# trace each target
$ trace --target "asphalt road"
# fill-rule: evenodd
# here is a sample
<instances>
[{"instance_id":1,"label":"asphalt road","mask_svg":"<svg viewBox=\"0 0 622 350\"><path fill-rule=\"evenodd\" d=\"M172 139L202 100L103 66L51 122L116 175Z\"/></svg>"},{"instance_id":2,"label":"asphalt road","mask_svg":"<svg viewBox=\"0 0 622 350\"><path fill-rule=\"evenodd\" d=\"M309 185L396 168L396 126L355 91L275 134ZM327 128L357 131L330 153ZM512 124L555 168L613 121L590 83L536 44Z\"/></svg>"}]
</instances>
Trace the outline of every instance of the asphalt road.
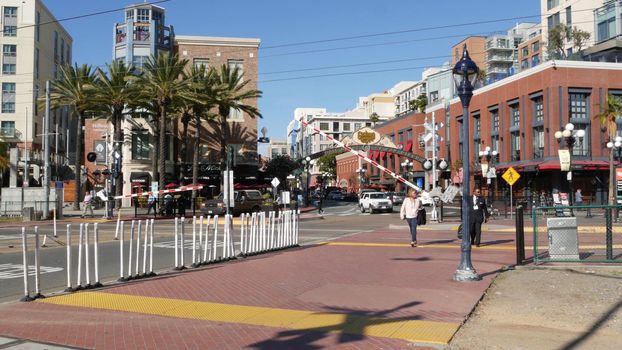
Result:
<instances>
[{"instance_id":1,"label":"asphalt road","mask_svg":"<svg viewBox=\"0 0 622 350\"><path fill-rule=\"evenodd\" d=\"M303 214L308 220L299 222L299 244L304 245L317 243L345 236L386 227L391 223L398 221L397 206L393 213L373 214L361 214L356 203L335 202L327 201L321 216L314 212ZM20 228L0 229L0 302L15 301L24 294ZM41 271L40 284L43 295L63 290L67 285L66 256L66 247L61 245L65 240L65 231L59 227L59 244L48 238L46 249L41 247ZM99 272L101 282L105 284L116 280L120 276L119 241L113 241L116 223L99 223ZM154 271L159 272L171 271L174 266L174 224L172 220L159 220L155 222L154 239ZM73 224L72 243L72 256L71 279L74 286L76 282L78 253L78 225ZM185 239L185 265L189 267L192 257L192 227L187 223ZM126 221L124 246L126 261L123 269L127 277L127 258L129 247L129 223ZM239 228L235 228L233 236L234 249L239 252ZM52 236L53 229L51 224L40 227L40 234L46 233ZM31 252L29 256L29 266L34 264L32 249L34 241L30 233L29 243ZM143 248L141 243L139 265L139 272L142 272L143 259ZM134 275L136 258L136 247L134 244L132 262ZM92 262L89 270L91 282L94 282L94 267ZM34 277L30 277L30 290L34 291ZM10 242L14 248L7 248ZM91 247L91 261L94 253ZM83 267L82 277L83 281L85 268ZM90 237L92 241L92 223ZM150 265L147 260L147 270ZM219 245L218 252L222 251Z\"/></svg>"}]
</instances>

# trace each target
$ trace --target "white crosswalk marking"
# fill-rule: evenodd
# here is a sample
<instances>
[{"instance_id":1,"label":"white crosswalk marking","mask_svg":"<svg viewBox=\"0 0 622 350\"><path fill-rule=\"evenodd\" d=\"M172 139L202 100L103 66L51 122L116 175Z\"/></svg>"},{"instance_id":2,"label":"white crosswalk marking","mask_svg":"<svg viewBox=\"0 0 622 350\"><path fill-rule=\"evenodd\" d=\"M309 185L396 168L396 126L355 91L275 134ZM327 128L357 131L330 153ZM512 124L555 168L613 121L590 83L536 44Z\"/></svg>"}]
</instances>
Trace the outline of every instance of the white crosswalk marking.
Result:
<instances>
[{"instance_id":1,"label":"white crosswalk marking","mask_svg":"<svg viewBox=\"0 0 622 350\"><path fill-rule=\"evenodd\" d=\"M23 273L24 265L18 264L7 263L5 264L0 264L0 280L4 279L21 278L23 277ZM58 267L40 266L40 273L43 274L57 272L62 271L65 269ZM29 276L35 276L35 265L29 265Z\"/></svg>"},{"instance_id":2,"label":"white crosswalk marking","mask_svg":"<svg viewBox=\"0 0 622 350\"><path fill-rule=\"evenodd\" d=\"M15 235L0 235L0 240L5 240L16 239L20 238L19 236Z\"/></svg>"}]
</instances>

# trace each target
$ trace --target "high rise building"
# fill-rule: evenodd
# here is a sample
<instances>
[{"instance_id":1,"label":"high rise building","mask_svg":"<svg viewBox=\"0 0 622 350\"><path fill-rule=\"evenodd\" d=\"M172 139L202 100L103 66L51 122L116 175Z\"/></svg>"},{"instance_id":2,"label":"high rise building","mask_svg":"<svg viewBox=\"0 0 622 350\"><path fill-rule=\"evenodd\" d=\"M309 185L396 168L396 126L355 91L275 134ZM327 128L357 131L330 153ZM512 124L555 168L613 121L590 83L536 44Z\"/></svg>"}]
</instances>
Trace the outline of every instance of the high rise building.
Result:
<instances>
[{"instance_id":1,"label":"high rise building","mask_svg":"<svg viewBox=\"0 0 622 350\"><path fill-rule=\"evenodd\" d=\"M68 140L71 131L75 130L68 117L68 110L64 108L50 113L50 122L48 130L43 129L44 106L37 99L45 95L46 82L58 78L61 64L71 64L73 39L44 4L39 0L3 0L0 4L0 20L1 24L0 41L2 48L2 70L0 74L0 84L2 88L0 118L0 139L10 147L25 148L29 149L30 175L37 182L42 174L42 134L48 134L51 148L52 162L65 163L74 147L70 144L76 139ZM20 156L20 160L25 160L23 151ZM52 166L53 176L56 168Z\"/></svg>"}]
</instances>

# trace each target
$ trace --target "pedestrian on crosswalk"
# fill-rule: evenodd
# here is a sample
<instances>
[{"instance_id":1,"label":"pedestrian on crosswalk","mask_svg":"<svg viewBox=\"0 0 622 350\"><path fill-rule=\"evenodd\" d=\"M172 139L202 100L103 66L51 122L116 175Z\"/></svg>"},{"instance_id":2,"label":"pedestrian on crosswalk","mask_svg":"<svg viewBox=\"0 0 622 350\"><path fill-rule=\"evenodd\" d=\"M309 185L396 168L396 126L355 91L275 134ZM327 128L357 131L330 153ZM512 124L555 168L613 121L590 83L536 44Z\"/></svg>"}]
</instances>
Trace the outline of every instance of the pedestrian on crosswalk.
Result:
<instances>
[{"instance_id":1,"label":"pedestrian on crosswalk","mask_svg":"<svg viewBox=\"0 0 622 350\"><path fill-rule=\"evenodd\" d=\"M421 200L417 196L417 191L411 188L408 193L408 197L404 199L400 211L400 219L407 221L410 229L411 237L411 246L416 248L417 244L417 216L419 211L422 207Z\"/></svg>"}]
</instances>

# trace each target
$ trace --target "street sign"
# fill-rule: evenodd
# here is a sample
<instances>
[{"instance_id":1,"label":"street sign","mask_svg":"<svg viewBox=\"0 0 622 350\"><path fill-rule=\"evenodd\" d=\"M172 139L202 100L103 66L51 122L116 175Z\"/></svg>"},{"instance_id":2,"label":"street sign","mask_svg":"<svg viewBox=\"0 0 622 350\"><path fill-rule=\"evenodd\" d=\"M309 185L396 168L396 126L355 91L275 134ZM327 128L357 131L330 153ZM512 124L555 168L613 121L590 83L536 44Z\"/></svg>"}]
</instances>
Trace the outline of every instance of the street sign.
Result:
<instances>
[{"instance_id":1,"label":"street sign","mask_svg":"<svg viewBox=\"0 0 622 350\"><path fill-rule=\"evenodd\" d=\"M230 171L224 171L223 174L223 201L227 207L233 208L235 204L235 200L234 198L235 194L233 186L233 171L229 170Z\"/></svg>"},{"instance_id":2,"label":"street sign","mask_svg":"<svg viewBox=\"0 0 622 350\"><path fill-rule=\"evenodd\" d=\"M563 171L570 171L570 154L569 150L566 149L558 150L558 151L560 163L560 170Z\"/></svg>"},{"instance_id":3,"label":"street sign","mask_svg":"<svg viewBox=\"0 0 622 350\"><path fill-rule=\"evenodd\" d=\"M276 178L273 178L271 182L272 186L276 188L280 184L280 180L279 182L278 178L274 177Z\"/></svg>"},{"instance_id":4,"label":"street sign","mask_svg":"<svg viewBox=\"0 0 622 350\"><path fill-rule=\"evenodd\" d=\"M520 178L520 174L514 169L510 167L503 173L502 178L511 186Z\"/></svg>"},{"instance_id":5,"label":"street sign","mask_svg":"<svg viewBox=\"0 0 622 350\"><path fill-rule=\"evenodd\" d=\"M451 185L449 186L448 186L440 197L443 202L447 203L452 202L457 193L458 193L459 189L457 186Z\"/></svg>"},{"instance_id":6,"label":"street sign","mask_svg":"<svg viewBox=\"0 0 622 350\"><path fill-rule=\"evenodd\" d=\"M487 178L495 178L497 177L496 173L496 169L494 167L490 167L488 170L487 174Z\"/></svg>"},{"instance_id":7,"label":"street sign","mask_svg":"<svg viewBox=\"0 0 622 350\"><path fill-rule=\"evenodd\" d=\"M158 192L159 184L157 181L152 181L151 184L151 192L157 193Z\"/></svg>"}]
</instances>

